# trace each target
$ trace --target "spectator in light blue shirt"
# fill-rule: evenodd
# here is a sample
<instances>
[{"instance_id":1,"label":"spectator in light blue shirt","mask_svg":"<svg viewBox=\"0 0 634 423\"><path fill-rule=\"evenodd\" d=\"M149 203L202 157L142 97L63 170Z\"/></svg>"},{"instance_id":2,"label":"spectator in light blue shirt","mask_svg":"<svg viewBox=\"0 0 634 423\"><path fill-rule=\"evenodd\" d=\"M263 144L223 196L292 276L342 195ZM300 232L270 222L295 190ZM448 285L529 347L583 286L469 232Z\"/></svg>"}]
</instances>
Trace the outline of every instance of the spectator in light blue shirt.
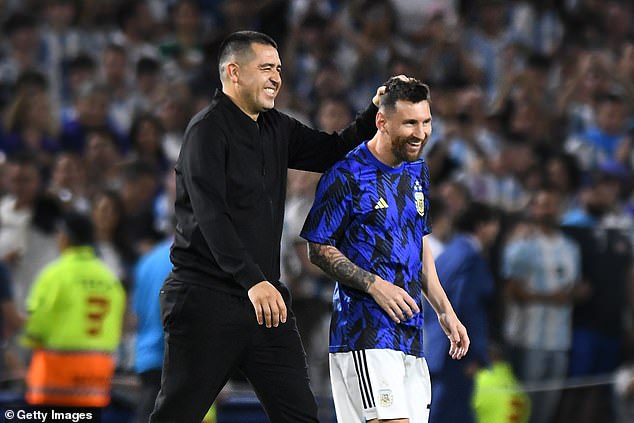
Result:
<instances>
[{"instance_id":1,"label":"spectator in light blue shirt","mask_svg":"<svg viewBox=\"0 0 634 423\"><path fill-rule=\"evenodd\" d=\"M160 388L161 372L163 361L164 347L163 328L160 314L159 293L164 281L171 270L172 265L169 258L172 239L170 238L160 243L141 258L134 272L134 290L133 309L137 319L137 334L135 350L135 370L140 376L142 385L141 396L137 409L137 422L147 422L153 409L155 400Z\"/></svg>"}]
</instances>

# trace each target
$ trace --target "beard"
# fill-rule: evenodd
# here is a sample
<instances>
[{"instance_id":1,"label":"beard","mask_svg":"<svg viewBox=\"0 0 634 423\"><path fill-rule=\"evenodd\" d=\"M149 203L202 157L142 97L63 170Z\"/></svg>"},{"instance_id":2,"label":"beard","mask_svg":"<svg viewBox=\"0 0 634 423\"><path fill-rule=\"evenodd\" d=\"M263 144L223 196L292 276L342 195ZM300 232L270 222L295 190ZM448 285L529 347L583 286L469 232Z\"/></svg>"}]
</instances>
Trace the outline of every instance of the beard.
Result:
<instances>
[{"instance_id":1,"label":"beard","mask_svg":"<svg viewBox=\"0 0 634 423\"><path fill-rule=\"evenodd\" d=\"M536 223L545 227L552 228L558 228L560 224L558 217L555 215L545 215L534 219Z\"/></svg>"},{"instance_id":2,"label":"beard","mask_svg":"<svg viewBox=\"0 0 634 423\"><path fill-rule=\"evenodd\" d=\"M392 139L392 153L399 162L413 162L419 159L426 141L413 136L408 136L406 137L397 137ZM420 142L420 146L414 150L412 145L408 144L411 142L415 143Z\"/></svg>"}]
</instances>

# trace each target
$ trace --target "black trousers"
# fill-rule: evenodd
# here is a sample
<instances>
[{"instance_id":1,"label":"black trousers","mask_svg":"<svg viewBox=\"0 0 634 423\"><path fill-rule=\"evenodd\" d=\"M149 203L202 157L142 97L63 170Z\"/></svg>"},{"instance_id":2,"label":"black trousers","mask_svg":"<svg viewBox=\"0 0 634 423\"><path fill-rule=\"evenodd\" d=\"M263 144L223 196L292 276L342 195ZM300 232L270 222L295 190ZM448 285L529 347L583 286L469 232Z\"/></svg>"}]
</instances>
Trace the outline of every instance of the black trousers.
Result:
<instances>
[{"instance_id":1,"label":"black trousers","mask_svg":"<svg viewBox=\"0 0 634 423\"><path fill-rule=\"evenodd\" d=\"M168 279L161 291L161 308L166 344L161 387L150 423L200 423L206 412L231 375L237 370L241 371L251 384L272 423L287 423L318 422L315 398L310 388L305 354L290 306L290 296L287 290L282 293L289 310L287 322L273 329L258 325L251 302L246 298L230 295L197 285Z\"/></svg>"}]
</instances>

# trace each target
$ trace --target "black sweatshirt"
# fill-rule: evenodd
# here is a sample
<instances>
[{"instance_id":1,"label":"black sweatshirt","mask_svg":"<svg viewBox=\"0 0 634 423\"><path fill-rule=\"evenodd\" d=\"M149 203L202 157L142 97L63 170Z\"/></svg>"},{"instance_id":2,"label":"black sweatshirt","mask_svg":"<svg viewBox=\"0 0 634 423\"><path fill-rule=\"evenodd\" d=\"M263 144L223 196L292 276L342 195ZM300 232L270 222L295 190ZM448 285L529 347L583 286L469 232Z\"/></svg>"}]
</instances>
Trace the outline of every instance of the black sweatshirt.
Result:
<instances>
[{"instance_id":1,"label":"black sweatshirt","mask_svg":"<svg viewBox=\"0 0 634 423\"><path fill-rule=\"evenodd\" d=\"M210 105L193 117L186 130L179 158L176 164L176 236L171 252L173 267L171 278L181 281L195 283L245 297L248 289L264 280L278 285L280 273L280 245L286 194L287 168L323 172L362 141L371 138L376 131L375 121L376 107L372 104L347 128L340 134L328 134L314 130L275 109L260 113L256 123L239 109L224 93L217 90Z\"/></svg>"}]
</instances>

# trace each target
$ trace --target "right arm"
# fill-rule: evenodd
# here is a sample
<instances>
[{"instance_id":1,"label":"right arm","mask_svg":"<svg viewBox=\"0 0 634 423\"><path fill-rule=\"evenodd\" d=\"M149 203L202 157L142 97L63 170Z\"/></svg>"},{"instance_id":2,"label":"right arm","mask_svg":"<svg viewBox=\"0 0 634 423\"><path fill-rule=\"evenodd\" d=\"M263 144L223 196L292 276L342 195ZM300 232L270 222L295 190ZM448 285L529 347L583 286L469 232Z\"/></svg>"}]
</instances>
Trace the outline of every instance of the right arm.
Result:
<instances>
[{"instance_id":1,"label":"right arm","mask_svg":"<svg viewBox=\"0 0 634 423\"><path fill-rule=\"evenodd\" d=\"M575 272L571 283L554 291L542 292L531 289L527 281L532 271L532 267L529 263L529 259L531 252L521 247L522 244L512 244L505 250L503 263L504 265L503 276L507 279L505 291L507 296L512 300L520 304L529 304L533 303L551 305L565 305L584 300L590 296L591 292L591 286L587 281L581 280L580 267L580 256L577 248L574 249L573 260L575 264Z\"/></svg>"},{"instance_id":2,"label":"right arm","mask_svg":"<svg viewBox=\"0 0 634 423\"><path fill-rule=\"evenodd\" d=\"M378 108L371 103L365 110L358 114L353 122L340 133L333 133L329 134L309 127L289 117L285 118L290 135L288 146L288 168L317 172L323 172L345 156L351 150L362 142L371 138L376 132L375 118Z\"/></svg>"},{"instance_id":3,"label":"right arm","mask_svg":"<svg viewBox=\"0 0 634 423\"><path fill-rule=\"evenodd\" d=\"M360 291L369 294L396 324L409 318L420 311L414 299L403 289L357 266L340 252L336 247L312 242L308 242L308 249L310 261L340 283L346 286Z\"/></svg>"},{"instance_id":4,"label":"right arm","mask_svg":"<svg viewBox=\"0 0 634 423\"><path fill-rule=\"evenodd\" d=\"M288 168L317 172L323 172L343 157L362 142L373 137L377 130L375 120L380 98L385 92L386 87L382 84L377 90L368 107L357 115L354 121L339 133L328 134L324 132L310 128L293 119L288 118L289 129L291 134L288 149ZM403 75L396 76L404 81L410 79Z\"/></svg>"},{"instance_id":5,"label":"right arm","mask_svg":"<svg viewBox=\"0 0 634 423\"><path fill-rule=\"evenodd\" d=\"M558 305L564 305L587 299L591 294L591 287L589 283L585 281L576 281L569 286L561 288L555 291L545 293L527 289L525 281L515 278L507 279L507 285L506 292L509 297L515 301L522 304L531 303L536 303Z\"/></svg>"}]
</instances>

